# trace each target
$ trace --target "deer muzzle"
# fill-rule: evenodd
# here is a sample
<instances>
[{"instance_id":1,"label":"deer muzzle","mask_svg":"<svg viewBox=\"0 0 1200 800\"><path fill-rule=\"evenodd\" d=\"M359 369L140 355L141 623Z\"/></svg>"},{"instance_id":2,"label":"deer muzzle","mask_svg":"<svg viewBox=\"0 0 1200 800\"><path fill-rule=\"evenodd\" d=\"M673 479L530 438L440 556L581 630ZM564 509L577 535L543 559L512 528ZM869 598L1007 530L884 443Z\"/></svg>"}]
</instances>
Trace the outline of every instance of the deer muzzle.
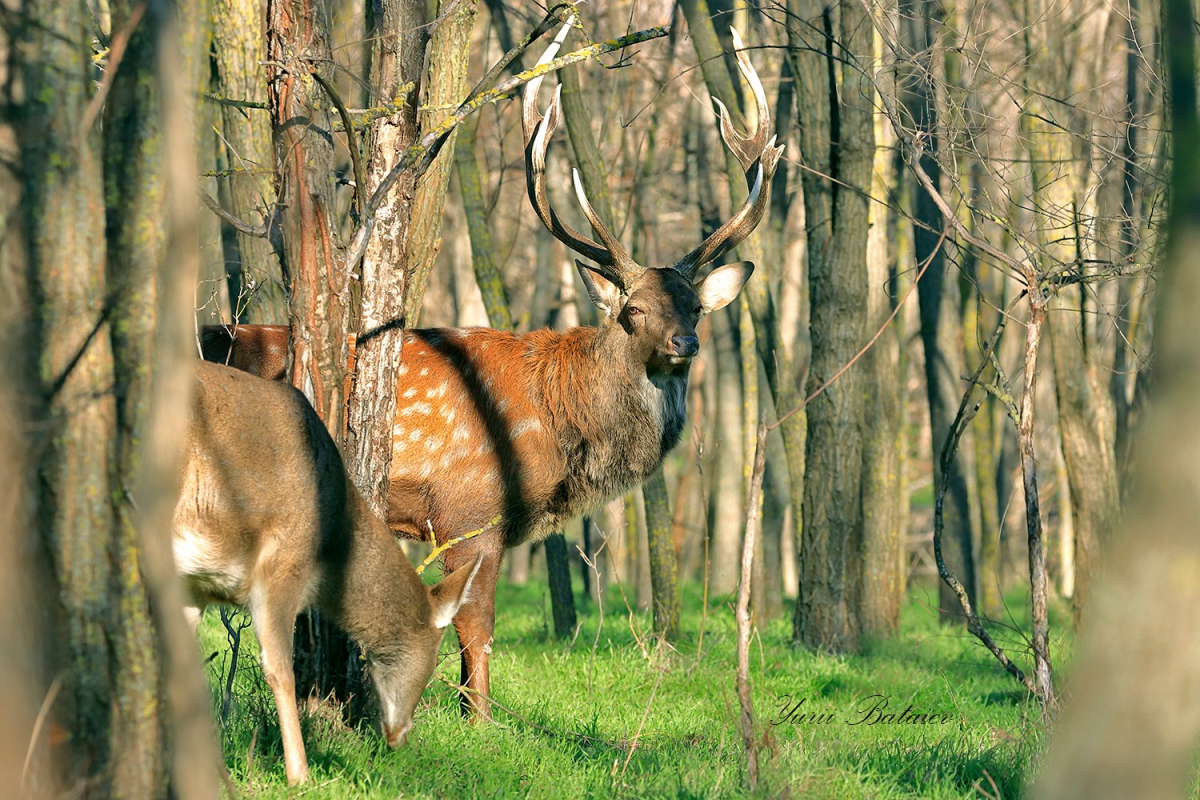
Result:
<instances>
[{"instance_id":1,"label":"deer muzzle","mask_svg":"<svg viewBox=\"0 0 1200 800\"><path fill-rule=\"evenodd\" d=\"M670 355L684 359L689 359L693 357L698 353L699 345L698 339L696 335L675 335L670 338Z\"/></svg>"},{"instance_id":2,"label":"deer muzzle","mask_svg":"<svg viewBox=\"0 0 1200 800\"><path fill-rule=\"evenodd\" d=\"M400 725L390 726L384 723L383 732L389 746L394 749L403 746L412 727L412 721L410 720Z\"/></svg>"}]
</instances>

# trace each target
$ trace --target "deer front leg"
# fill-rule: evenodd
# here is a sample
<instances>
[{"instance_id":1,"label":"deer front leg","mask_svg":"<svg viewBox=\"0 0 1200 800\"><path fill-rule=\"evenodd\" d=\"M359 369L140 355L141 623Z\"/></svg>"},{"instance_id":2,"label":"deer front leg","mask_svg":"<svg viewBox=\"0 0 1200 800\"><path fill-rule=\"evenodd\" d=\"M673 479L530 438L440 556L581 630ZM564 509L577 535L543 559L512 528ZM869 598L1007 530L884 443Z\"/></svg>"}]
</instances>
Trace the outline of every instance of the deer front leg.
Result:
<instances>
[{"instance_id":1,"label":"deer front leg","mask_svg":"<svg viewBox=\"0 0 1200 800\"><path fill-rule=\"evenodd\" d=\"M285 758L286 773L290 786L306 782L309 773L305 748L301 732L295 692L295 678L292 662L292 643L295 620L299 610L296 604L278 596L268 598L266 590L255 587L251 594L251 612L254 631L259 640L264 678L273 692L276 703Z\"/></svg>"},{"instance_id":2,"label":"deer front leg","mask_svg":"<svg viewBox=\"0 0 1200 800\"><path fill-rule=\"evenodd\" d=\"M463 695L462 702L463 712L474 720L491 720L489 701L490 693L489 658L492 646L495 620L495 590L503 553L503 545L498 536L479 543L474 547L454 547L447 552L445 566L448 573L461 566L470 566L477 553L483 553L483 557L467 599L460 608L453 621L461 649L461 666L460 683L470 690Z\"/></svg>"}]
</instances>

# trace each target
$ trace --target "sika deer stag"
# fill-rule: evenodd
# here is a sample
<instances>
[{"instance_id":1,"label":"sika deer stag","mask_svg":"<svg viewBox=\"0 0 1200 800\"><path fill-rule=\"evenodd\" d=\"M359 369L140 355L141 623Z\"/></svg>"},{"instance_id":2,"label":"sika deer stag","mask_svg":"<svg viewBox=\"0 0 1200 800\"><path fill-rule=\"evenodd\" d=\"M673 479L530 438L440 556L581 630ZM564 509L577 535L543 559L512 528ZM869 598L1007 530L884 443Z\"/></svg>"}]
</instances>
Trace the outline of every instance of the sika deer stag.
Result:
<instances>
[{"instance_id":1,"label":"sika deer stag","mask_svg":"<svg viewBox=\"0 0 1200 800\"><path fill-rule=\"evenodd\" d=\"M309 403L293 388L211 363L197 365L197 389L186 439L182 486L174 517L173 548L177 569L188 584L196 606L187 610L194 625L207 602L248 606L261 648L263 673L276 699L289 782L295 785L307 779L308 767L298 719L292 663L292 637L296 614L312 605L329 614L369 652L369 668L380 699L384 733L390 746L402 745L411 726L414 708L433 670L445 628L466 598L479 566L476 559L432 589L424 585L382 521L371 512L347 476L337 448Z\"/></svg>"},{"instance_id":2,"label":"sika deer stag","mask_svg":"<svg viewBox=\"0 0 1200 800\"><path fill-rule=\"evenodd\" d=\"M600 244L564 223L550 206L545 179L546 147L561 118L561 102L557 92L545 118L535 108L540 79L529 82L522 105L528 194L539 217L554 236L595 264L576 263L589 295L605 316L599 327L578 327L563 333L543 329L520 335L487 329L431 329L406 331L394 424L388 523L394 531L413 538L428 538L431 529L440 541L483 527L498 516L498 525L448 551L444 567L452 573L481 556L477 587L454 620L462 649L462 681L471 691L465 699L480 715L488 716L489 658L494 628L494 590L504 549L545 535L644 480L678 442L684 423L688 366L699 349L695 327L701 315L723 307L734 299L754 269L748 262L724 265L697 281L697 270L737 245L756 227L768 207L770 184L783 148L774 145L765 93L735 31L736 59L757 103L757 127L751 136L740 136L719 100L722 137L743 165L750 196L732 218L674 266L653 269L638 265L596 215L575 175L575 193ZM209 327L203 336L204 357L271 374L282 374L287 346L287 327ZM562 39L561 33L539 64L552 60Z\"/></svg>"}]
</instances>

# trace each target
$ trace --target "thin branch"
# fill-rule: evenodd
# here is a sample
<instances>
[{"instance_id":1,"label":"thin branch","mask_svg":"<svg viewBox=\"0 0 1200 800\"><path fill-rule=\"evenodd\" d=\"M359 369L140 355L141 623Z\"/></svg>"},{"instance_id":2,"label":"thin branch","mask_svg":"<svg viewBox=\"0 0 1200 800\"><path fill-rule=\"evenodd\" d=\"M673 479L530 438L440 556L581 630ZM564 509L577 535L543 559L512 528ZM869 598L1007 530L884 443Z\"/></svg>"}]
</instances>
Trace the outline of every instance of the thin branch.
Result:
<instances>
[{"instance_id":1,"label":"thin branch","mask_svg":"<svg viewBox=\"0 0 1200 800\"><path fill-rule=\"evenodd\" d=\"M431 529L431 537L435 543L435 547L422 563L415 570L420 575L437 558L454 546L464 541L474 538L495 527L500 521L500 515L496 515L487 524L480 528L462 535L449 539L441 545L436 545L436 540Z\"/></svg>"},{"instance_id":2,"label":"thin branch","mask_svg":"<svg viewBox=\"0 0 1200 800\"><path fill-rule=\"evenodd\" d=\"M221 219L233 227L237 231L246 235L261 238L268 238L268 226L264 224L257 226L251 225L241 220L220 206L218 202L205 192L201 190L200 195L202 200L209 209Z\"/></svg>"},{"instance_id":3,"label":"thin branch","mask_svg":"<svg viewBox=\"0 0 1200 800\"><path fill-rule=\"evenodd\" d=\"M844 365L831 377L798 405L787 412L768 427L772 431L793 415L803 409L820 395L863 356L874 344L893 321L912 293L926 271L945 242L948 232L944 228L935 246L918 271L916 277L890 315L866 344Z\"/></svg>"},{"instance_id":4,"label":"thin branch","mask_svg":"<svg viewBox=\"0 0 1200 800\"><path fill-rule=\"evenodd\" d=\"M350 115L340 96L329 82L314 67L310 67L310 73L330 98L334 104L341 119L347 139L347 148L349 152L355 177L355 195L357 206L360 210L365 207L366 199L366 184L365 171ZM352 266L357 262L348 262Z\"/></svg>"},{"instance_id":5,"label":"thin branch","mask_svg":"<svg viewBox=\"0 0 1200 800\"><path fill-rule=\"evenodd\" d=\"M567 66L639 43L666 36L670 33L670 26L658 26L586 47L510 77L492 89L481 93L460 105L458 109L407 149L395 165L378 185L361 212L361 221L347 249L348 263L357 263L363 256L374 225L376 211L403 172L410 170L418 177L426 171L454 130L466 117L483 106L507 97L517 87L534 79Z\"/></svg>"},{"instance_id":6,"label":"thin branch","mask_svg":"<svg viewBox=\"0 0 1200 800\"><path fill-rule=\"evenodd\" d=\"M762 491L765 468L768 426L760 422L757 433L747 504L745 533L742 550L741 571L735 613L737 632L737 646L736 688L740 709L740 723L746 759L748 790L754 791L758 778L758 761L749 675L750 619L749 607L751 596L755 543L760 525Z\"/></svg>"},{"instance_id":7,"label":"thin branch","mask_svg":"<svg viewBox=\"0 0 1200 800\"><path fill-rule=\"evenodd\" d=\"M982 642L1006 670L1044 704L1046 700L1033 679L1012 662L983 626L972 605L965 589L957 577L949 572L944 559L941 545L944 526L944 499L950 483L945 478L954 459L961 438L982 405L983 400L970 404L972 394L976 385L980 385L980 376L991 362L990 358L1007 324L1007 317L1002 316L996 330L985 346L985 356L970 379L940 456L940 474L942 478L937 488L935 499L934 532L933 546L939 576L951 589L958 599L967 622L968 631Z\"/></svg>"},{"instance_id":8,"label":"thin branch","mask_svg":"<svg viewBox=\"0 0 1200 800\"><path fill-rule=\"evenodd\" d=\"M80 127L81 136L87 136L95 120L99 114L114 81L119 66L131 38L146 9L146 2L141 2L133 8L124 26L113 38L104 75L96 93L90 100L85 110Z\"/></svg>"},{"instance_id":9,"label":"thin branch","mask_svg":"<svg viewBox=\"0 0 1200 800\"><path fill-rule=\"evenodd\" d=\"M265 102L244 100L225 97L210 91L205 91L200 93L201 97L221 105L242 109L270 110L270 106Z\"/></svg>"}]
</instances>

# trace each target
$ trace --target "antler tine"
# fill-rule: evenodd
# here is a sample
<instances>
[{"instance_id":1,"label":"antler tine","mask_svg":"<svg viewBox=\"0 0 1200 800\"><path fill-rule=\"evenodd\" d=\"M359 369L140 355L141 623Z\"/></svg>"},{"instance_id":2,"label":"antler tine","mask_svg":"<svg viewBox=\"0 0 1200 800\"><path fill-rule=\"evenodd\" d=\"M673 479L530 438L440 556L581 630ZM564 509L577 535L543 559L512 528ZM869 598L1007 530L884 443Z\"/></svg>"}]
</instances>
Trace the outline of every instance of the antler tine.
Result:
<instances>
[{"instance_id":1,"label":"antler tine","mask_svg":"<svg viewBox=\"0 0 1200 800\"><path fill-rule=\"evenodd\" d=\"M544 118L537 109L537 94L544 76L540 76L527 83L522 104L522 124L525 144L527 188L531 203L542 222L554 236L573 250L599 265L604 273L624 286L637 267L620 244L599 219L583 195L579 193L585 216L604 244L597 243L561 220L550 205L546 184L545 163L549 142L562 117L561 84L556 88L555 95ZM545 65L554 59L575 18L571 16L538 62L537 66Z\"/></svg>"},{"instance_id":2,"label":"antler tine","mask_svg":"<svg viewBox=\"0 0 1200 800\"><path fill-rule=\"evenodd\" d=\"M737 31L731 28L737 62L740 70L754 94L757 111L757 127L750 135L742 135L735 128L727 108L719 99L713 98L719 110L722 138L743 167L749 191L748 197L736 214L695 249L676 264L675 269L690 278L700 266L713 260L734 247L749 235L763 218L769 205L771 182L785 146L775 146L776 136L770 136L770 111L765 91Z\"/></svg>"},{"instance_id":3,"label":"antler tine","mask_svg":"<svg viewBox=\"0 0 1200 800\"><path fill-rule=\"evenodd\" d=\"M735 56L739 69L750 88L755 99L757 123L756 129L749 136L744 136L737 132L727 109L719 99L713 98L719 108L722 138L738 158L747 174L747 181L749 185L752 165L762 152L770 131L770 111L765 90L757 73L750 61L742 40L736 29L730 28L735 50Z\"/></svg>"},{"instance_id":4,"label":"antler tine","mask_svg":"<svg viewBox=\"0 0 1200 800\"><path fill-rule=\"evenodd\" d=\"M577 169L572 168L572 175L575 192L587 220L613 258L615 268L622 272L622 278L626 279L641 269L623 247L620 242L604 224L590 203L586 195Z\"/></svg>"}]
</instances>

